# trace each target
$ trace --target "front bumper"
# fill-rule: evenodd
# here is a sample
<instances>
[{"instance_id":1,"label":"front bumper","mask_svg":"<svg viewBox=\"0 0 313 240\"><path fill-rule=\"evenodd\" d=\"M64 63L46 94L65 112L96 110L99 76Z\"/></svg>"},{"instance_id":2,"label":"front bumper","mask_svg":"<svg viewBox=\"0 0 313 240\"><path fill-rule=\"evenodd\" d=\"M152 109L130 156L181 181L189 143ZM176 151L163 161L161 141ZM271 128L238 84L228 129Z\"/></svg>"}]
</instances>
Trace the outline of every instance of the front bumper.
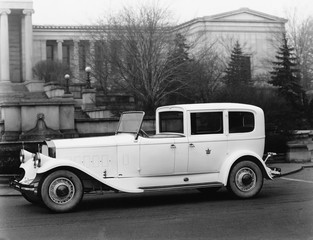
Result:
<instances>
[{"instance_id":1,"label":"front bumper","mask_svg":"<svg viewBox=\"0 0 313 240\"><path fill-rule=\"evenodd\" d=\"M38 184L34 183L29 184L25 184L21 183L17 180L13 180L9 182L10 187L11 187L18 191L23 192L35 192L36 194L37 190Z\"/></svg>"}]
</instances>

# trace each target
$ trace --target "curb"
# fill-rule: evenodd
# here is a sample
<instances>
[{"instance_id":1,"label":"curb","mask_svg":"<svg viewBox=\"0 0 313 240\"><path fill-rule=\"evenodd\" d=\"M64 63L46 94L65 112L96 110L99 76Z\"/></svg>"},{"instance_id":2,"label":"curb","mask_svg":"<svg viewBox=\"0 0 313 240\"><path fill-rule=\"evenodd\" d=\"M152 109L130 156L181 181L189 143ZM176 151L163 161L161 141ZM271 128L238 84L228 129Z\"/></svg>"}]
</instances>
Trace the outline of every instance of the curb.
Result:
<instances>
[{"instance_id":1,"label":"curb","mask_svg":"<svg viewBox=\"0 0 313 240\"><path fill-rule=\"evenodd\" d=\"M292 171L282 174L279 176L277 178L293 174L301 171L307 168L313 168L313 165L308 165L310 166L303 166L298 169Z\"/></svg>"},{"instance_id":2,"label":"curb","mask_svg":"<svg viewBox=\"0 0 313 240\"><path fill-rule=\"evenodd\" d=\"M0 174L0 197L20 196L21 196L21 193L14 189L9 186L9 180L17 176L16 174Z\"/></svg>"},{"instance_id":3,"label":"curb","mask_svg":"<svg viewBox=\"0 0 313 240\"><path fill-rule=\"evenodd\" d=\"M17 196L21 196L21 193L16 190L13 190L15 189L9 187L9 184L0 184L0 197L6 197Z\"/></svg>"}]
</instances>

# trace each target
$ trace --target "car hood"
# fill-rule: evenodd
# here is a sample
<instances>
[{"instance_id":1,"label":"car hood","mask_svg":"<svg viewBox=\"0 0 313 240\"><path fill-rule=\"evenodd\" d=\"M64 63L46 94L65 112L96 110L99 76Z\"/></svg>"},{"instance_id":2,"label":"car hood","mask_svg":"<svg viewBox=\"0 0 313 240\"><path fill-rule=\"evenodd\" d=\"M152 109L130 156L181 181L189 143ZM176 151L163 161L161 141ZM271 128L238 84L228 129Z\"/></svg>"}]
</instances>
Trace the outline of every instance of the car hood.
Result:
<instances>
[{"instance_id":1,"label":"car hood","mask_svg":"<svg viewBox=\"0 0 313 240\"><path fill-rule=\"evenodd\" d=\"M114 146L133 143L135 141L135 137L134 134L121 133L121 134L110 136L97 137L81 138L65 139L57 140L53 140L49 141L48 145L53 146L57 149L79 148L90 148L99 147L110 146Z\"/></svg>"}]
</instances>

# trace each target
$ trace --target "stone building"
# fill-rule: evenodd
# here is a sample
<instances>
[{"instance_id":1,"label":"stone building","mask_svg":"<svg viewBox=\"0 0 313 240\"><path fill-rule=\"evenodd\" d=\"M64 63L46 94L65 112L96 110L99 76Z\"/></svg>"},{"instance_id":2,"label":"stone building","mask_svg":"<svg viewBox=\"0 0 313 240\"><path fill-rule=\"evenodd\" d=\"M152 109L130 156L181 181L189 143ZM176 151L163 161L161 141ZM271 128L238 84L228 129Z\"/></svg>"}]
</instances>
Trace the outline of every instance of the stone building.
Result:
<instances>
[{"instance_id":1,"label":"stone building","mask_svg":"<svg viewBox=\"0 0 313 240\"><path fill-rule=\"evenodd\" d=\"M252 76L256 76L262 74L268 71L270 66L268 60L274 58L277 49L275 45L285 31L285 27L286 19L281 18L264 13L252 10L248 8L240 8L240 9L215 15L201 17L191 20L176 27L176 30L186 32L190 40L199 38L198 50L201 51L202 46L206 44L209 45L213 43L219 48L222 54L230 55L230 51L233 47L236 40L240 43L247 58L251 65Z\"/></svg>"},{"instance_id":2,"label":"stone building","mask_svg":"<svg viewBox=\"0 0 313 240\"><path fill-rule=\"evenodd\" d=\"M85 69L88 58L94 51L94 42L88 38L88 34L81 34L92 30L93 26L48 26L32 24L32 17L35 13L32 0L0 0L0 133L0 142L25 140L40 137L40 131L47 135L62 137L83 136L90 134L109 132L112 127L107 124L99 124L99 119L111 116L106 106L94 106L96 94L95 89L83 90L86 76ZM285 31L285 19L280 18L245 8L241 8L235 11L194 19L179 25L174 28L173 32L186 30L190 39L194 38L201 34L203 44L215 39L237 39L243 44L248 53L247 57L251 66L252 75L261 74L267 70L264 60L275 53L272 43L275 36ZM37 62L48 59L64 61L72 68L72 77L71 94L65 94L62 86L52 86L34 78L32 68ZM132 101L131 97L127 100Z\"/></svg>"}]
</instances>

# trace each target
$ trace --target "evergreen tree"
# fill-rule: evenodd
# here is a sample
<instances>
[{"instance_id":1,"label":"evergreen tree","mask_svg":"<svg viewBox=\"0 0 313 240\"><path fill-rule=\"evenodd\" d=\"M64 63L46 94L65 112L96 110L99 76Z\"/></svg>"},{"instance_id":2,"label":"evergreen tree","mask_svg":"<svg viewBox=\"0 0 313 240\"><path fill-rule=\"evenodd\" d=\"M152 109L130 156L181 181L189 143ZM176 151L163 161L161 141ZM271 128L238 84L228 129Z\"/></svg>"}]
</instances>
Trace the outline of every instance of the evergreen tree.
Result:
<instances>
[{"instance_id":1,"label":"evergreen tree","mask_svg":"<svg viewBox=\"0 0 313 240\"><path fill-rule=\"evenodd\" d=\"M172 104L184 102L186 101L185 96L189 94L186 91L190 77L190 64L192 60L189 56L189 51L190 47L187 43L186 38L182 34L178 33L173 40L173 43L168 54L167 64L165 68L168 73L168 84L169 94L167 100L168 104Z\"/></svg>"},{"instance_id":2,"label":"evergreen tree","mask_svg":"<svg viewBox=\"0 0 313 240\"><path fill-rule=\"evenodd\" d=\"M240 45L238 41L236 41L235 45L231 53L230 61L226 70L226 74L225 78L227 86L231 87L232 86L246 85L250 83L251 81L250 59L250 58L245 56Z\"/></svg>"},{"instance_id":3,"label":"evergreen tree","mask_svg":"<svg viewBox=\"0 0 313 240\"><path fill-rule=\"evenodd\" d=\"M270 83L278 87L280 94L291 104L295 106L300 106L302 101L303 90L300 84L299 70L297 68L296 59L293 54L294 48L288 45L288 38L284 34L282 44L279 48L277 52L276 59L273 63L273 70L271 73L271 79Z\"/></svg>"},{"instance_id":4,"label":"evergreen tree","mask_svg":"<svg viewBox=\"0 0 313 240\"><path fill-rule=\"evenodd\" d=\"M186 66L191 60L189 57L189 46L186 42L186 38L181 34L180 35L179 33L175 35L175 39L174 39L172 48L169 52L168 61L168 66L166 67L173 69L174 67L175 71L171 73L172 77L184 77L186 70L185 72Z\"/></svg>"}]
</instances>

